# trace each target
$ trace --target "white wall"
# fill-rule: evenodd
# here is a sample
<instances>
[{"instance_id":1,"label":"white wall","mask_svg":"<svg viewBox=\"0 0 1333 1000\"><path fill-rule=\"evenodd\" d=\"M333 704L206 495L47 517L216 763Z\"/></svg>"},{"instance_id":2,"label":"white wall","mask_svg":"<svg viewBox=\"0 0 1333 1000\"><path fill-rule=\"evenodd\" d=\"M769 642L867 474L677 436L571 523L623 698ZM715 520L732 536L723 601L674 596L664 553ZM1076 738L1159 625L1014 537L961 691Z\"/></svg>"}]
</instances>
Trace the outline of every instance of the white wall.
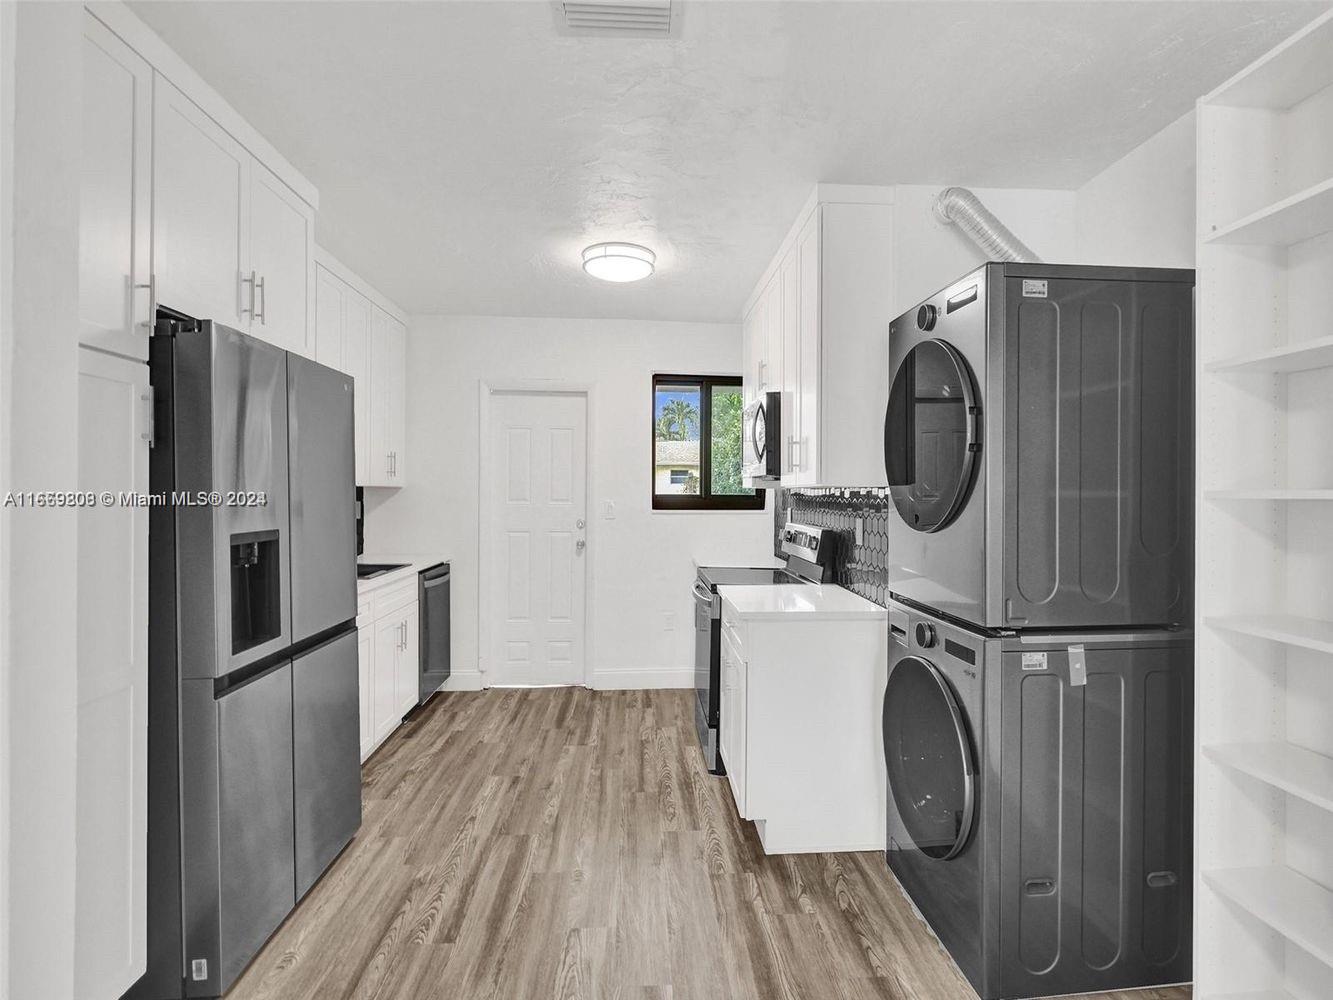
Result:
<instances>
[{"instance_id":1,"label":"white wall","mask_svg":"<svg viewBox=\"0 0 1333 1000\"><path fill-rule=\"evenodd\" d=\"M653 512L650 505L651 373L740 374L741 367L740 326L636 321L445 317L415 317L409 328L407 406L408 485L400 491L367 489L366 552L444 553L453 561L453 652L457 687L476 685L479 647L478 624L479 387L481 380L550 379L593 384L589 558L593 623L589 652L596 687L687 686L692 682L694 562L772 565L772 512L705 513ZM606 500L616 503L615 520L601 516ZM675 631L663 630L664 612L675 613Z\"/></svg>"},{"instance_id":2,"label":"white wall","mask_svg":"<svg viewBox=\"0 0 1333 1000\"><path fill-rule=\"evenodd\" d=\"M12 67L14 111L12 137L5 122L4 147L13 154L12 187L3 192L13 245L0 360L4 487L19 490L69 490L77 486L77 355L78 239L82 6L74 3L22 3L0 15L6 75ZM12 1000L69 1000L72 994L75 830L76 674L76 522L73 511L0 509L3 537L3 621L6 733L3 753L9 768L7 951L0 970Z\"/></svg>"},{"instance_id":3,"label":"white wall","mask_svg":"<svg viewBox=\"0 0 1333 1000\"><path fill-rule=\"evenodd\" d=\"M1076 238L1078 261L1093 264L1183 267L1195 266L1196 115L1192 110L1083 185L1076 193Z\"/></svg>"},{"instance_id":4,"label":"white wall","mask_svg":"<svg viewBox=\"0 0 1333 1000\"><path fill-rule=\"evenodd\" d=\"M957 226L940 222L933 214L933 203L947 183L928 185L900 185L895 188L895 259L897 272L893 316L899 315L962 275L985 262L987 257ZM970 188L991 212L1038 255L1052 264L1070 262L1075 256L1075 195L1071 191L1015 189Z\"/></svg>"}]
</instances>

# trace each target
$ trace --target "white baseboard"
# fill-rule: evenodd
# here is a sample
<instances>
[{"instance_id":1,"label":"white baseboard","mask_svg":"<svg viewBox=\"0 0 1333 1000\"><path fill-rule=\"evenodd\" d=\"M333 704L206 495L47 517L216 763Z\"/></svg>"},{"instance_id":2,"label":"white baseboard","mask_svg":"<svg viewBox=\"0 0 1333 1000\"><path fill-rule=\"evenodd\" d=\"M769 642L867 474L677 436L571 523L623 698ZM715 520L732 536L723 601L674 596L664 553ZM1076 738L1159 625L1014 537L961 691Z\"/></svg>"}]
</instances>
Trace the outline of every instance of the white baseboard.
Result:
<instances>
[{"instance_id":1,"label":"white baseboard","mask_svg":"<svg viewBox=\"0 0 1333 1000\"><path fill-rule=\"evenodd\" d=\"M694 684L694 667L677 668L606 668L594 670L590 686L596 690L684 689L692 688Z\"/></svg>"},{"instance_id":2,"label":"white baseboard","mask_svg":"<svg viewBox=\"0 0 1333 1000\"><path fill-rule=\"evenodd\" d=\"M482 675L479 671L474 670L470 671L453 671L440 690L447 691L478 691L483 689Z\"/></svg>"}]
</instances>

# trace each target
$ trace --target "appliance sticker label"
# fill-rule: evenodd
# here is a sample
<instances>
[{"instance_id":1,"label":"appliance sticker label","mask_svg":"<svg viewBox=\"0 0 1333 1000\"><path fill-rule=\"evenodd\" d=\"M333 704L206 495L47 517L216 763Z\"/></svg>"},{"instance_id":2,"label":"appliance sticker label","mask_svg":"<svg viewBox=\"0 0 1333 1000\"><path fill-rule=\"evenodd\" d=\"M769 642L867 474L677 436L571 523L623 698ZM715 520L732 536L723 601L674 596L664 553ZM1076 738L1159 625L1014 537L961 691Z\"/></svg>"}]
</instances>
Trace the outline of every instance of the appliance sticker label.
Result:
<instances>
[{"instance_id":1,"label":"appliance sticker label","mask_svg":"<svg viewBox=\"0 0 1333 1000\"><path fill-rule=\"evenodd\" d=\"M1023 279L1022 284L1022 297L1047 298L1048 294L1048 284L1047 280L1041 279Z\"/></svg>"},{"instance_id":2,"label":"appliance sticker label","mask_svg":"<svg viewBox=\"0 0 1333 1000\"><path fill-rule=\"evenodd\" d=\"M1022 655L1022 670L1027 671L1043 670L1047 669L1047 652L1024 652Z\"/></svg>"},{"instance_id":3,"label":"appliance sticker label","mask_svg":"<svg viewBox=\"0 0 1333 1000\"><path fill-rule=\"evenodd\" d=\"M1073 644L1068 647L1069 667L1069 682L1071 686L1081 686L1086 685L1087 679L1085 648L1083 644Z\"/></svg>"}]
</instances>

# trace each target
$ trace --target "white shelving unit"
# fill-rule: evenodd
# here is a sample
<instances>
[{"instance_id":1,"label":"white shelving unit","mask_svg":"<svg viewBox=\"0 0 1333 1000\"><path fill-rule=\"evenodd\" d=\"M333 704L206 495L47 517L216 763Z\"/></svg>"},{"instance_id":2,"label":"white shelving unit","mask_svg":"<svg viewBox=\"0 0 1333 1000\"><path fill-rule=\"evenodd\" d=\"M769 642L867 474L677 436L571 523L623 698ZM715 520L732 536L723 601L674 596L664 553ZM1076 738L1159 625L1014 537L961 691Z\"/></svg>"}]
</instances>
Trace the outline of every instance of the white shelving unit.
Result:
<instances>
[{"instance_id":1,"label":"white shelving unit","mask_svg":"<svg viewBox=\"0 0 1333 1000\"><path fill-rule=\"evenodd\" d=\"M1333 15L1331 11L1199 102L1197 544L1195 995L1205 1000L1307 1000L1329 996L1333 977Z\"/></svg>"}]
</instances>

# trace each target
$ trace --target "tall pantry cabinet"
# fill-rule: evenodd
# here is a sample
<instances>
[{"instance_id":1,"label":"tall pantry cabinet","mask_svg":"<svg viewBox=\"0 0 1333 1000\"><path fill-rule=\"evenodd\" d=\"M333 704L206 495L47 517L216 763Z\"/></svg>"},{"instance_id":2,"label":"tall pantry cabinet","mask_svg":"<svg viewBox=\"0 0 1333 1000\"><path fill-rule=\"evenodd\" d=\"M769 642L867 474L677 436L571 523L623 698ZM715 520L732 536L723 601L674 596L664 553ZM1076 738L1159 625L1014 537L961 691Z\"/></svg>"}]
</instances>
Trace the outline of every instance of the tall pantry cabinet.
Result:
<instances>
[{"instance_id":1,"label":"tall pantry cabinet","mask_svg":"<svg viewBox=\"0 0 1333 1000\"><path fill-rule=\"evenodd\" d=\"M84 13L82 76L78 359L77 696L74 966L75 994L82 1000L117 1000L146 968L148 593L148 507L132 501L147 494L154 403L147 362L152 324L159 304L241 329L286 349L308 354L314 301L313 224L317 192L122 4L100 4Z\"/></svg>"},{"instance_id":2,"label":"tall pantry cabinet","mask_svg":"<svg viewBox=\"0 0 1333 1000\"><path fill-rule=\"evenodd\" d=\"M1330 12L1198 102L1198 415L1196 753L1197 854L1195 944L1196 997L1206 1000L1240 995L1271 1000L1328 996L1333 969L1333 603L1333 328L1333 61L1333 17Z\"/></svg>"}]
</instances>

